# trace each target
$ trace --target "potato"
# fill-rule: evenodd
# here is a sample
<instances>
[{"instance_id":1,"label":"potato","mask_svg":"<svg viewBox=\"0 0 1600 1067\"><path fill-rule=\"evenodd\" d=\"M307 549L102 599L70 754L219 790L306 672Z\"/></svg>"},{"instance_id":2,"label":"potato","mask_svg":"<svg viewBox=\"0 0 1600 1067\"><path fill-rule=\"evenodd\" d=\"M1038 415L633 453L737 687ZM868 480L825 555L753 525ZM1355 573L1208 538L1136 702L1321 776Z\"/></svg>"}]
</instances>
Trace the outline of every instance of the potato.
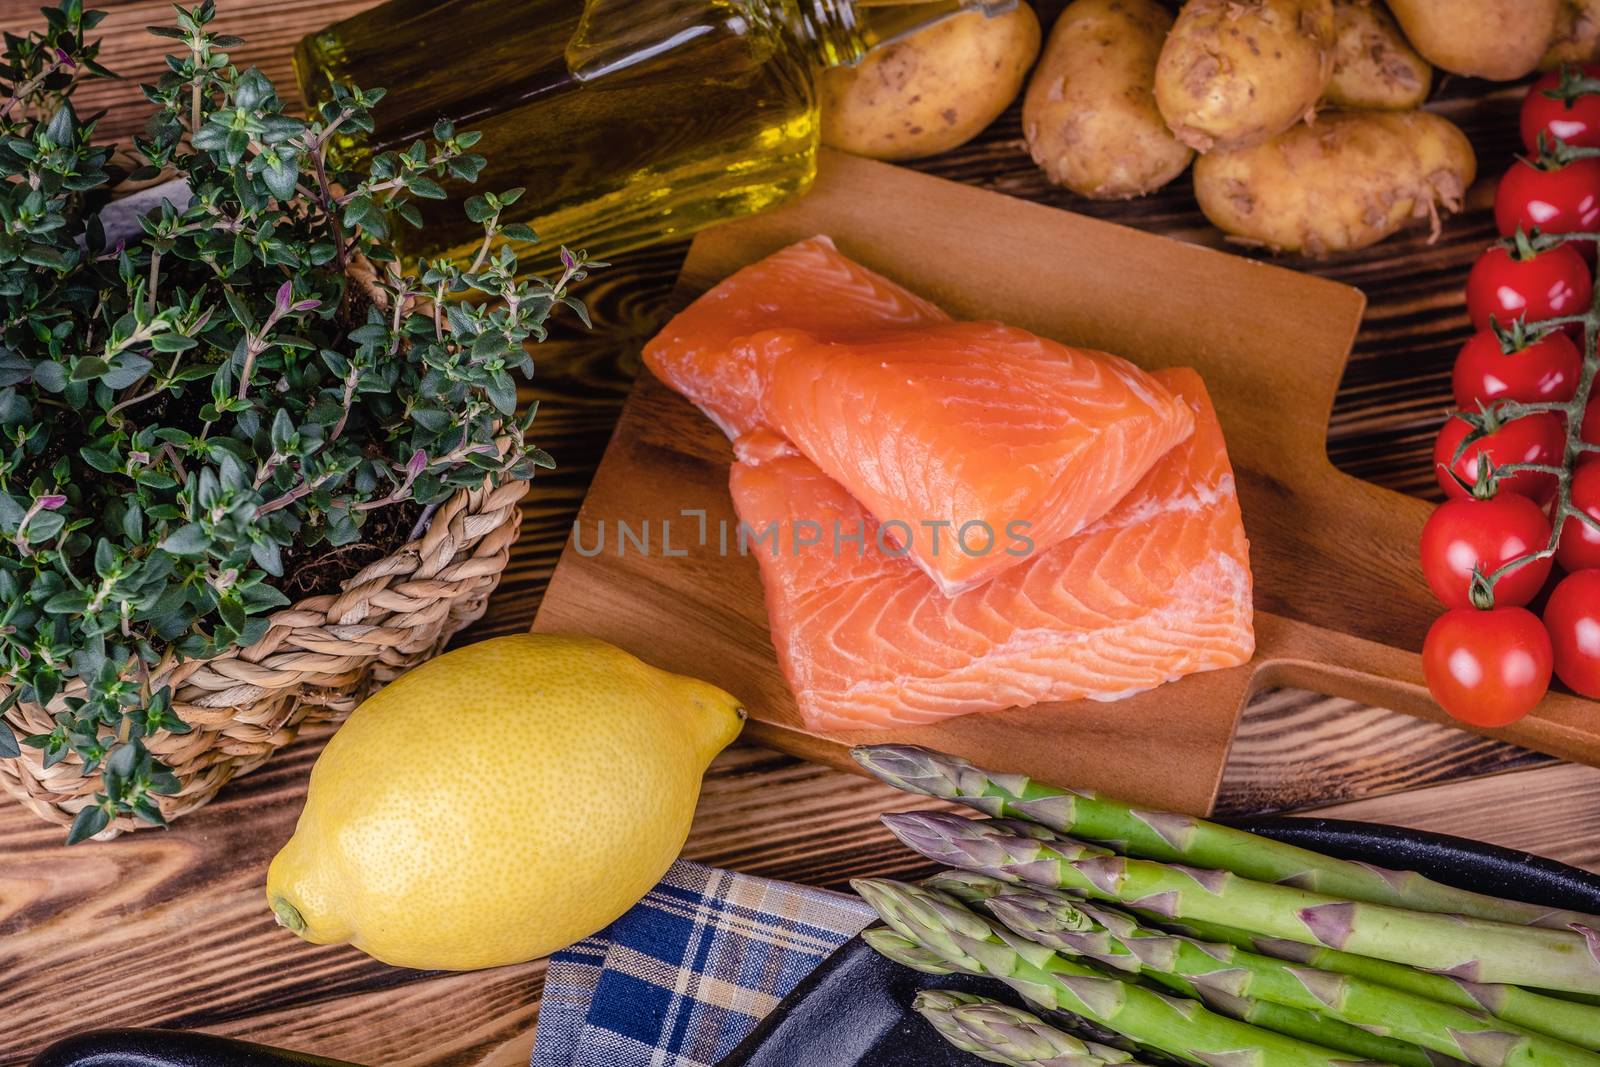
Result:
<instances>
[{"instance_id":1,"label":"potato","mask_svg":"<svg viewBox=\"0 0 1600 1067\"><path fill-rule=\"evenodd\" d=\"M1052 181L1086 197L1118 200L1142 195L1166 185L1186 168L1194 153L1171 134L1156 106L1153 87L1156 63L1173 18L1156 0L1074 0L1058 19L1023 100L1023 129L1032 156Z\"/></svg>"},{"instance_id":2,"label":"potato","mask_svg":"<svg viewBox=\"0 0 1600 1067\"><path fill-rule=\"evenodd\" d=\"M1321 114L1313 125L1302 125L1249 149L1212 152L1195 161L1195 194L1204 213L1217 227L1246 242L1278 250L1303 252L1313 256L1365 247L1390 235L1414 218L1437 218L1438 206L1459 211L1466 190L1475 176L1476 160L1466 136L1448 120L1425 111L1405 112L1352 111Z\"/></svg>"},{"instance_id":3,"label":"potato","mask_svg":"<svg viewBox=\"0 0 1600 1067\"><path fill-rule=\"evenodd\" d=\"M1001 114L1016 97L1039 50L1041 32L1037 16L1029 5L1021 2L1012 11L989 18L977 11L953 15L898 41L873 49L856 66L829 69L821 75L819 88L823 143L849 152L884 160L911 160L937 154L969 141Z\"/></svg>"},{"instance_id":4,"label":"potato","mask_svg":"<svg viewBox=\"0 0 1600 1067\"><path fill-rule=\"evenodd\" d=\"M1495 80L1513 80L1533 71L1552 40L1561 0L1390 0L1390 7L1413 46L1434 65L1451 72Z\"/></svg>"},{"instance_id":5,"label":"potato","mask_svg":"<svg viewBox=\"0 0 1600 1067\"><path fill-rule=\"evenodd\" d=\"M1294 125L1313 110L1331 77L1334 34L1332 0L1189 0L1182 9L1160 55L1154 89L1162 116L1180 140L1204 153L1214 148L1241 148L1256 144Z\"/></svg>"},{"instance_id":6,"label":"potato","mask_svg":"<svg viewBox=\"0 0 1600 1067\"><path fill-rule=\"evenodd\" d=\"M1333 73L1322 102L1335 107L1406 111L1418 107L1425 101L1431 85L1432 68L1405 40L1389 12L1376 0L1335 0L1335 36Z\"/></svg>"},{"instance_id":7,"label":"potato","mask_svg":"<svg viewBox=\"0 0 1600 1067\"><path fill-rule=\"evenodd\" d=\"M1600 0L1562 0L1557 17L1557 24L1552 40L1539 65L1541 70L1553 70L1565 63L1589 63L1600 60Z\"/></svg>"}]
</instances>

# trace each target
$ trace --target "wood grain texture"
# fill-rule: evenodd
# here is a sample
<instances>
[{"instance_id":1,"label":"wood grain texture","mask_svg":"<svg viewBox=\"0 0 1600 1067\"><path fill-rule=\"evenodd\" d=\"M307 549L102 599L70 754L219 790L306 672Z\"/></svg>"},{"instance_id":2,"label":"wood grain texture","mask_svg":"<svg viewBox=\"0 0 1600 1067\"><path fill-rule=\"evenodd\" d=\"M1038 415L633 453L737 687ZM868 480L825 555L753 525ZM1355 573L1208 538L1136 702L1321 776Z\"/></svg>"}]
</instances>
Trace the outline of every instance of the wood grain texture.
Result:
<instances>
[{"instance_id":1,"label":"wood grain texture","mask_svg":"<svg viewBox=\"0 0 1600 1067\"><path fill-rule=\"evenodd\" d=\"M1529 851L1594 871L1600 871L1600 838L1592 831L1600 811L1600 770L1571 764L1551 764L1535 769L1437 785L1406 793L1402 798L1376 798L1316 808L1314 814L1330 817L1377 821L1469 837L1503 846Z\"/></svg>"},{"instance_id":2,"label":"wood grain texture","mask_svg":"<svg viewBox=\"0 0 1600 1067\"><path fill-rule=\"evenodd\" d=\"M1216 809L1219 815L1239 815L1280 810L1294 811L1360 799L1385 803L1406 791L1458 779L1551 765L1552 757L1386 709L1292 689L1267 690L1245 711L1234 739Z\"/></svg>"},{"instance_id":3,"label":"wood grain texture","mask_svg":"<svg viewBox=\"0 0 1600 1067\"><path fill-rule=\"evenodd\" d=\"M462 976L394 971L345 948L310 948L272 925L261 897L265 862L291 833L309 767L327 734L309 731L296 745L170 832L142 834L66 852L57 832L11 805L0 806L0 1065L20 1064L53 1038L93 1025L176 1025L253 1038L376 1065L526 1064L539 997L541 965ZM1333 813L1466 833L1600 868L1593 827L1600 816L1600 774L1404 717L1298 691L1265 694L1246 714L1218 802L1227 811L1294 809L1337 798ZM1491 182L1514 149L1517 91L1451 78L1433 105L1468 130L1485 164L1467 216L1449 221L1437 245L1414 233L1309 269L1368 292L1368 312L1328 427L1328 454L1340 468L1393 488L1432 492L1424 457L1447 403L1449 362L1467 331L1458 293L1467 265L1492 235ZM526 629L637 369L638 344L661 322L685 245L635 255L594 279L585 295L598 312L593 336L562 331L538 352L539 373L523 394L542 401L538 433L562 466L536 484L518 551L486 618L468 637ZM913 806L886 787L747 744L720 757L708 778L688 853L699 860L769 876L841 888L851 876L911 872L917 866L872 819L879 812ZM932 173L1209 246L1223 243L1198 214L1186 179L1148 199L1093 205L1048 186L1025 154L1015 108L975 142L918 167ZM289 50L301 34L370 6L376 0L219 0L226 29L250 38L234 58L259 65L289 92ZM169 19L167 0L106 0L106 62L140 80L157 73L162 49L141 27ZM136 86L132 82L91 86L84 109L111 108L99 127L107 137L126 136L145 121ZM40 0L0 0L0 28L15 31L33 23Z\"/></svg>"}]
</instances>

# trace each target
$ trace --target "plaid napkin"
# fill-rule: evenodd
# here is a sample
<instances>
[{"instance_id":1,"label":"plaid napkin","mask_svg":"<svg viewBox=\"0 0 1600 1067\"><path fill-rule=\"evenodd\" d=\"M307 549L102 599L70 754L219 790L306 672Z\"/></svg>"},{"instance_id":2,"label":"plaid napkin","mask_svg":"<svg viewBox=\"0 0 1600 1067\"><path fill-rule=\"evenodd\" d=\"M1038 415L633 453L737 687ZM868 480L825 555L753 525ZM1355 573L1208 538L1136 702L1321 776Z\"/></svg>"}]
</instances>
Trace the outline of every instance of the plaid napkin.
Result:
<instances>
[{"instance_id":1,"label":"plaid napkin","mask_svg":"<svg viewBox=\"0 0 1600 1067\"><path fill-rule=\"evenodd\" d=\"M531 1067L715 1067L776 1004L835 949L867 925L872 913L861 901L840 894L678 862L647 897L605 931L554 956L547 975Z\"/></svg>"}]
</instances>

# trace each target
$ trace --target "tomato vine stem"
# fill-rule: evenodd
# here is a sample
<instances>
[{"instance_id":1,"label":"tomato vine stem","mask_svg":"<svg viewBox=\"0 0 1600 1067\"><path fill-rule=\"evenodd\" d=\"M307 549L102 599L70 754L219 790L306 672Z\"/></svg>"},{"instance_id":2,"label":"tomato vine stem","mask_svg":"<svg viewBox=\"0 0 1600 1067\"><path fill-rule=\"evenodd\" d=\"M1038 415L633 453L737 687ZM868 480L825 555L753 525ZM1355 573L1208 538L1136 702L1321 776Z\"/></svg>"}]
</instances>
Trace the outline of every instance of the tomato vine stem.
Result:
<instances>
[{"instance_id":1,"label":"tomato vine stem","mask_svg":"<svg viewBox=\"0 0 1600 1067\"><path fill-rule=\"evenodd\" d=\"M1561 466L1538 464L1507 464L1494 469L1491 478L1522 472L1554 475L1557 479L1557 493L1549 542L1544 548L1508 561L1487 574L1478 576L1490 594L1490 608L1494 586L1501 578L1523 566L1555 555L1567 519L1573 518L1600 532L1600 521L1573 505L1571 486L1577 464L1585 453L1600 452L1600 446L1582 441L1583 422L1600 364L1600 285L1596 286L1587 313L1547 319L1526 325L1531 330L1547 330L1581 322L1584 329L1583 361L1577 389L1571 400L1564 403L1513 404L1496 405L1484 413L1458 451L1458 457L1473 440L1487 436L1482 420L1508 421L1541 411L1565 414L1566 448ZM1597 241L1592 269L1596 278L1600 280L1600 232L1558 235L1562 241ZM1573 149L1585 157L1600 157L1600 149ZM1480 584L1474 580L1474 594Z\"/></svg>"}]
</instances>

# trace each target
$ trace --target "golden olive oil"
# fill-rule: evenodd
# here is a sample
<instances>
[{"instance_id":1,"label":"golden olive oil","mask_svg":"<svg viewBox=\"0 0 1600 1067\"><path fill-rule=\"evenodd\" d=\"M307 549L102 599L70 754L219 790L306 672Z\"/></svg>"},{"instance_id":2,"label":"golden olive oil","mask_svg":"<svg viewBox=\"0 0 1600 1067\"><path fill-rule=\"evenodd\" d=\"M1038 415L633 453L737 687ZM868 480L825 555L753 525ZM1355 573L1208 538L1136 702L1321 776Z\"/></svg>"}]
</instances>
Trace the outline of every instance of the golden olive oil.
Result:
<instances>
[{"instance_id":1,"label":"golden olive oil","mask_svg":"<svg viewBox=\"0 0 1600 1067\"><path fill-rule=\"evenodd\" d=\"M336 146L348 158L403 147L428 134L440 118L484 135L474 151L490 161L475 186L481 190L527 189L502 220L529 223L540 236L538 262L549 262L563 243L605 257L690 233L713 223L763 209L807 189L815 175L820 122L811 73L816 67L853 63L872 45L971 6L999 11L1015 0L669 0L443 0L392 0L302 40L295 59L306 99L322 103L334 82L387 89L373 134ZM465 186L451 189L452 201L422 203L427 227L415 236L396 234L407 254L470 256L482 233L460 210Z\"/></svg>"}]
</instances>

